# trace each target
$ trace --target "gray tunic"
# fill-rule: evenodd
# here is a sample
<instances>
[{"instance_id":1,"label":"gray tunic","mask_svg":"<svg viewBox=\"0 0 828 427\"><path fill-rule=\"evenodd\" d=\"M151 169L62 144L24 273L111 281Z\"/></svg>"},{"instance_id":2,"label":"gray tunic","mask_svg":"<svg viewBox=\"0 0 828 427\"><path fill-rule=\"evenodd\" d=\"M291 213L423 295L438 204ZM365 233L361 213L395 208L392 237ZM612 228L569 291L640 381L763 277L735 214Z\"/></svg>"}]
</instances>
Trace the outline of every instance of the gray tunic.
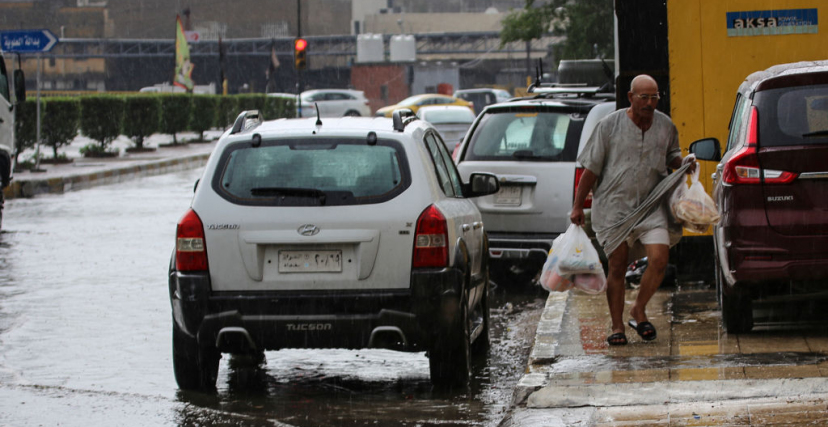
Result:
<instances>
[{"instance_id":1,"label":"gray tunic","mask_svg":"<svg viewBox=\"0 0 828 427\"><path fill-rule=\"evenodd\" d=\"M579 163L598 176L593 191L591 218L593 230L602 246L607 242L607 228L625 218L646 199L648 195L668 173L668 165L675 157L682 158L676 128L668 116L656 110L652 126L645 132L638 128L623 109L612 113L600 121L578 158ZM656 209L635 227L636 231L644 231L660 228L668 229L668 212L663 209Z\"/></svg>"}]
</instances>

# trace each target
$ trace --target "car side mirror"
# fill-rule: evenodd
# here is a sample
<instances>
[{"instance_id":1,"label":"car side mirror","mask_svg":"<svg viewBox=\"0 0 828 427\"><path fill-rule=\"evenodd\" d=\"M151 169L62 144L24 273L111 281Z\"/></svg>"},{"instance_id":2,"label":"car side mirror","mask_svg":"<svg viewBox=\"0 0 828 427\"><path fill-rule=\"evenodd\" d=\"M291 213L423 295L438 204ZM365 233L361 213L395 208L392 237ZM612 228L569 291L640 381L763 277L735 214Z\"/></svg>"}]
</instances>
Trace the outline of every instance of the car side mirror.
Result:
<instances>
[{"instance_id":1,"label":"car side mirror","mask_svg":"<svg viewBox=\"0 0 828 427\"><path fill-rule=\"evenodd\" d=\"M500 188L499 182L496 176L492 174L475 172L470 175L470 182L468 185L467 197L478 197L493 194L498 192Z\"/></svg>"},{"instance_id":2,"label":"car side mirror","mask_svg":"<svg viewBox=\"0 0 828 427\"><path fill-rule=\"evenodd\" d=\"M700 160L717 161L721 160L721 151L719 142L717 138L704 138L691 143L689 149L690 153L695 154L696 158Z\"/></svg>"},{"instance_id":3,"label":"car side mirror","mask_svg":"<svg viewBox=\"0 0 828 427\"><path fill-rule=\"evenodd\" d=\"M25 81L24 72L19 69L14 70L13 77L15 94L16 102L20 103L24 102L26 98L25 85Z\"/></svg>"}]
</instances>

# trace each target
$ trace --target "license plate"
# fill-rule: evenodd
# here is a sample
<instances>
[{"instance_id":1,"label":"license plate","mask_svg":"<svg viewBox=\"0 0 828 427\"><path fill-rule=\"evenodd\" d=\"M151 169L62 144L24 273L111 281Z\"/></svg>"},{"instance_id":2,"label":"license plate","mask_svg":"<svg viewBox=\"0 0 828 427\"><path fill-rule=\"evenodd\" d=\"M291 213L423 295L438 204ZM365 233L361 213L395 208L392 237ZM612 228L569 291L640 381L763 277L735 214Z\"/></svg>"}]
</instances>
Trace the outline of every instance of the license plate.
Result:
<instances>
[{"instance_id":1,"label":"license plate","mask_svg":"<svg viewBox=\"0 0 828 427\"><path fill-rule=\"evenodd\" d=\"M517 186L512 185L510 186L501 186L499 192L495 194L495 205L506 206L518 206L521 204L522 186Z\"/></svg>"},{"instance_id":2,"label":"license plate","mask_svg":"<svg viewBox=\"0 0 828 427\"><path fill-rule=\"evenodd\" d=\"M342 272L341 250L299 251L291 251L281 250L278 256L278 272L283 273L329 272Z\"/></svg>"}]
</instances>

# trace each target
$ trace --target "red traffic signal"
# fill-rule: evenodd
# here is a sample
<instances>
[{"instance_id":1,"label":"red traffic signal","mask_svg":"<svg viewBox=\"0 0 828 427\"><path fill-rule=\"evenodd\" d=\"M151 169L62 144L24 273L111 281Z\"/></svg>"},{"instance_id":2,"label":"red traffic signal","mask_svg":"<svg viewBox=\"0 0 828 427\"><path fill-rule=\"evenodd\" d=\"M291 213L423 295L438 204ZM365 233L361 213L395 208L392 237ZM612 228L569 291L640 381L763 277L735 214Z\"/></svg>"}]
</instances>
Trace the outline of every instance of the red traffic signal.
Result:
<instances>
[{"instance_id":1,"label":"red traffic signal","mask_svg":"<svg viewBox=\"0 0 828 427\"><path fill-rule=\"evenodd\" d=\"M294 40L294 52L295 68L298 70L302 70L306 69L307 65L306 58L307 40L302 38L298 38Z\"/></svg>"},{"instance_id":2,"label":"red traffic signal","mask_svg":"<svg viewBox=\"0 0 828 427\"><path fill-rule=\"evenodd\" d=\"M307 40L306 40L302 38L299 38L295 39L295 50L298 51L303 51L306 49L307 45Z\"/></svg>"}]
</instances>

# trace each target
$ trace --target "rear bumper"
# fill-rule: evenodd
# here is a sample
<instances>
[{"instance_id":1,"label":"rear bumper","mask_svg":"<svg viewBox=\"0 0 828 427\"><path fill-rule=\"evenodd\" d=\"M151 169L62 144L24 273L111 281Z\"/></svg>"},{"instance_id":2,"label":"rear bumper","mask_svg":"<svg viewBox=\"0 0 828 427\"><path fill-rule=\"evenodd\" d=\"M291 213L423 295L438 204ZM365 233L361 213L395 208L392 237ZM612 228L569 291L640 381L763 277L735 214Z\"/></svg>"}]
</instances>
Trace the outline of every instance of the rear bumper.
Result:
<instances>
[{"instance_id":1,"label":"rear bumper","mask_svg":"<svg viewBox=\"0 0 828 427\"><path fill-rule=\"evenodd\" d=\"M546 233L542 234L534 233L529 234L488 232L489 242L489 255L491 259L515 260L540 258L544 259L546 258L554 240L559 235L556 233Z\"/></svg>"},{"instance_id":2,"label":"rear bumper","mask_svg":"<svg viewBox=\"0 0 828 427\"><path fill-rule=\"evenodd\" d=\"M426 351L443 322L452 320L460 311L447 308L459 307L463 288L463 273L458 269L413 271L410 289L402 290L332 292L232 293L214 293L210 291L209 277L206 272L193 274L176 272L170 273L170 293L174 321L179 329L197 338L200 345L233 353L254 350L274 350L282 348L391 348L404 351Z\"/></svg>"},{"instance_id":3,"label":"rear bumper","mask_svg":"<svg viewBox=\"0 0 828 427\"><path fill-rule=\"evenodd\" d=\"M823 279L828 278L828 239L824 236L794 236L778 234L768 227L751 227L737 232L733 229L725 230L725 236L730 235L729 244L719 248L725 252L735 287L754 287L760 283L796 280L802 281Z\"/></svg>"}]
</instances>

